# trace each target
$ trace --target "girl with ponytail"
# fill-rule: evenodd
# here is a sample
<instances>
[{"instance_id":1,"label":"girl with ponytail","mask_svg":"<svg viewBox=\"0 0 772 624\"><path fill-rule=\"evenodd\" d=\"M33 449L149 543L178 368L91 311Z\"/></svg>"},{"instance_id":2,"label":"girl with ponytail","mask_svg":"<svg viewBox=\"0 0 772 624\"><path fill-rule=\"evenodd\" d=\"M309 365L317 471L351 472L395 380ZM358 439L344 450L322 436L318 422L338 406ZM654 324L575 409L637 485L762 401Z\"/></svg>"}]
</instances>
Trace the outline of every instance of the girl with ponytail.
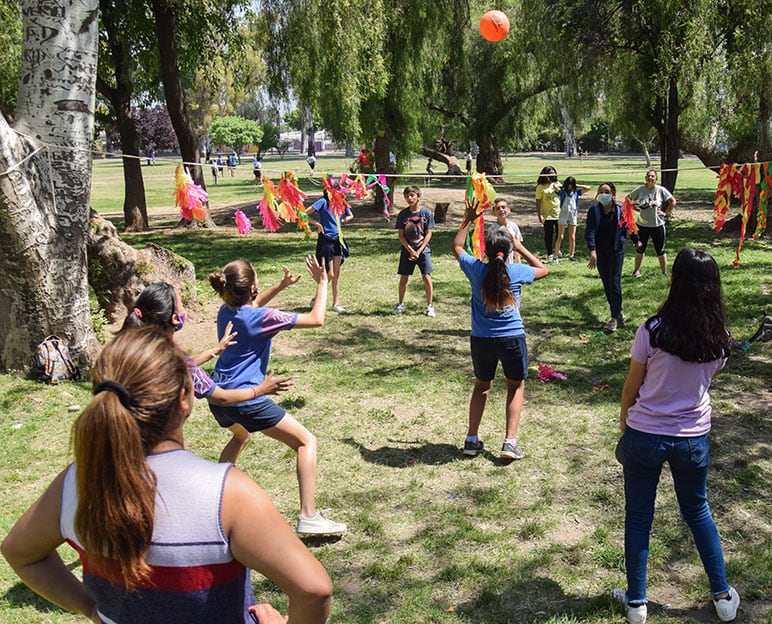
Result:
<instances>
[{"instance_id":1,"label":"girl with ponytail","mask_svg":"<svg viewBox=\"0 0 772 624\"><path fill-rule=\"evenodd\" d=\"M506 460L520 459L525 455L517 444L516 436L524 397L524 382L527 377L528 362L524 326L519 311L521 285L530 283L547 275L548 271L542 262L506 231L500 230L490 233L485 242L487 264L465 252L465 242L471 223L478 217L467 207L466 216L453 242L453 250L461 269L469 280L472 290L471 312L472 322L470 341L475 378L474 388L470 402L468 430L463 451L464 455L473 457L482 452L484 445L478 436L478 430L499 360L502 364L507 384L505 440L499 455ZM507 262L513 249L529 264L512 264Z\"/></svg>"},{"instance_id":2,"label":"girl with ponytail","mask_svg":"<svg viewBox=\"0 0 772 624\"><path fill-rule=\"evenodd\" d=\"M73 425L72 440L75 462L65 469L14 526L2 544L2 553L26 585L53 603L88 617L92 622L188 624L192 622L251 623L249 611L258 614L261 624L276 624L287 620L267 605L252 605L249 569L257 569L288 593L292 622L325 623L329 609L331 582L322 566L299 541L260 487L232 465L207 462L184 449L183 426L194 404L192 382L184 355L167 333L155 326L123 331L100 354L92 372L94 397ZM83 568L82 581L67 568L56 549L66 541L78 552Z\"/></svg>"},{"instance_id":3,"label":"girl with ponytail","mask_svg":"<svg viewBox=\"0 0 772 624\"><path fill-rule=\"evenodd\" d=\"M294 383L292 377L274 378L273 371L269 371L261 383L238 389L226 389L219 387L200 366L206 362L217 357L229 346L236 343L237 332L232 332L232 323L225 330L223 337L215 347L193 356L184 355L192 378L195 396L200 399L205 398L211 403L218 405L232 405L261 396L275 394L290 389ZM159 327L171 337L183 327L186 316L179 290L171 284L160 282L148 285L137 298L132 309L124 321L121 331L131 328L151 325ZM300 278L291 275L289 269L285 268L284 278L272 287L276 290L281 289L296 282Z\"/></svg>"}]
</instances>

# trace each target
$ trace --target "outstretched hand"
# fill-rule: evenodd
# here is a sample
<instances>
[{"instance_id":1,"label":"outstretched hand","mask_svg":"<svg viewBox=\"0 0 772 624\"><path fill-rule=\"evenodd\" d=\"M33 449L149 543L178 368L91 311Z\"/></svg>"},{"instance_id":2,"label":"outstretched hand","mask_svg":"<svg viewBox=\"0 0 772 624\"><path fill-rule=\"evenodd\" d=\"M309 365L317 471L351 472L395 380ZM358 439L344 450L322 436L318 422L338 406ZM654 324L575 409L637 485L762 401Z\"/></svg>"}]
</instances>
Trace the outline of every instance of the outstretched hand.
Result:
<instances>
[{"instance_id":1,"label":"outstretched hand","mask_svg":"<svg viewBox=\"0 0 772 624\"><path fill-rule=\"evenodd\" d=\"M301 274L293 276L289 268L285 266L283 266L284 275L281 281L284 287L290 286L295 284L301 279Z\"/></svg>"},{"instance_id":2,"label":"outstretched hand","mask_svg":"<svg viewBox=\"0 0 772 624\"><path fill-rule=\"evenodd\" d=\"M215 355L221 354L227 347L238 343L233 339L237 336L238 332L232 332L233 323L230 320L226 325L223 337L213 351Z\"/></svg>"},{"instance_id":3,"label":"outstretched hand","mask_svg":"<svg viewBox=\"0 0 772 624\"><path fill-rule=\"evenodd\" d=\"M257 395L274 395L280 392L288 390L294 386L294 382L293 377L274 378L274 373L271 369L266 375L264 379L257 387Z\"/></svg>"},{"instance_id":4,"label":"outstretched hand","mask_svg":"<svg viewBox=\"0 0 772 624\"><path fill-rule=\"evenodd\" d=\"M478 212L480 204L479 200L475 200L472 204L467 197L464 201L465 205L464 221L462 223L461 228L473 222L478 219L482 211Z\"/></svg>"},{"instance_id":5,"label":"outstretched hand","mask_svg":"<svg viewBox=\"0 0 772 624\"><path fill-rule=\"evenodd\" d=\"M317 284L327 282L327 273L325 263L320 264L314 254L308 254L305 260L307 270Z\"/></svg>"}]
</instances>

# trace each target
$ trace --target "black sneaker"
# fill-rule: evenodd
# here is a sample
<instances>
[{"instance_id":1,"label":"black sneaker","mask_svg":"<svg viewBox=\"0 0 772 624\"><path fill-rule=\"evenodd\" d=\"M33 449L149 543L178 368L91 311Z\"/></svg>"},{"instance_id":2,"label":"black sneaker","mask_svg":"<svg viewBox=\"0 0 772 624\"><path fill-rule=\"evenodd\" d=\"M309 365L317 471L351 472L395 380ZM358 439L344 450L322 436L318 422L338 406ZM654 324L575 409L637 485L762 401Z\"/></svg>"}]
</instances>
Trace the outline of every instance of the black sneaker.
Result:
<instances>
[{"instance_id":1,"label":"black sneaker","mask_svg":"<svg viewBox=\"0 0 772 624\"><path fill-rule=\"evenodd\" d=\"M515 444L505 442L502 447L500 454L500 458L506 459L517 460L524 458L524 453L520 447Z\"/></svg>"},{"instance_id":2,"label":"black sneaker","mask_svg":"<svg viewBox=\"0 0 772 624\"><path fill-rule=\"evenodd\" d=\"M483 451L484 445L483 440L478 440L477 442L473 442L466 440L464 444L463 455L472 457L476 456Z\"/></svg>"}]
</instances>

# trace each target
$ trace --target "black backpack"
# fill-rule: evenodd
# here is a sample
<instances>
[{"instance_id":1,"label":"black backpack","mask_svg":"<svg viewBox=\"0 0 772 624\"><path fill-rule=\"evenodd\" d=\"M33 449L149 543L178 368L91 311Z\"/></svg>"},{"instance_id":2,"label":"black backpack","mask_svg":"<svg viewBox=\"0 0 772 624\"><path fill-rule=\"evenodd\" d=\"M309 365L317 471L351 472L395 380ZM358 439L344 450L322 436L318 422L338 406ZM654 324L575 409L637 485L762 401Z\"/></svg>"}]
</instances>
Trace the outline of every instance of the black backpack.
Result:
<instances>
[{"instance_id":1,"label":"black backpack","mask_svg":"<svg viewBox=\"0 0 772 624\"><path fill-rule=\"evenodd\" d=\"M70 357L68 346L55 335L50 335L37 346L35 355L33 359L33 370L37 379L52 385L58 384L62 379L80 379L80 370Z\"/></svg>"}]
</instances>

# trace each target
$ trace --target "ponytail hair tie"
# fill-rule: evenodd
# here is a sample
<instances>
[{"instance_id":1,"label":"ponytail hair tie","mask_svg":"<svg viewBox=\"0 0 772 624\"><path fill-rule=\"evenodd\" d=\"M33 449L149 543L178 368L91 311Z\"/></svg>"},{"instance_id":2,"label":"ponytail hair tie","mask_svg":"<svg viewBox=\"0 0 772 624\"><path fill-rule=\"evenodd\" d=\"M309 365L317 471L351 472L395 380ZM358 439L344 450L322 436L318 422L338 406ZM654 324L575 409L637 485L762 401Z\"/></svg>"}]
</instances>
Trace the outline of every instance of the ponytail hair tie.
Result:
<instances>
[{"instance_id":1,"label":"ponytail hair tie","mask_svg":"<svg viewBox=\"0 0 772 624\"><path fill-rule=\"evenodd\" d=\"M133 313L140 319L142 319L142 314L141 310L135 307L134 309L133 307Z\"/></svg>"},{"instance_id":2,"label":"ponytail hair tie","mask_svg":"<svg viewBox=\"0 0 772 624\"><path fill-rule=\"evenodd\" d=\"M96 395L104 391L109 391L116 395L123 407L128 409L132 404L131 396L126 388L118 382L110 380L104 380L93 388L93 394Z\"/></svg>"},{"instance_id":3,"label":"ponytail hair tie","mask_svg":"<svg viewBox=\"0 0 772 624\"><path fill-rule=\"evenodd\" d=\"M504 259L504 253L500 251L496 253L496 258Z\"/></svg>"}]
</instances>

